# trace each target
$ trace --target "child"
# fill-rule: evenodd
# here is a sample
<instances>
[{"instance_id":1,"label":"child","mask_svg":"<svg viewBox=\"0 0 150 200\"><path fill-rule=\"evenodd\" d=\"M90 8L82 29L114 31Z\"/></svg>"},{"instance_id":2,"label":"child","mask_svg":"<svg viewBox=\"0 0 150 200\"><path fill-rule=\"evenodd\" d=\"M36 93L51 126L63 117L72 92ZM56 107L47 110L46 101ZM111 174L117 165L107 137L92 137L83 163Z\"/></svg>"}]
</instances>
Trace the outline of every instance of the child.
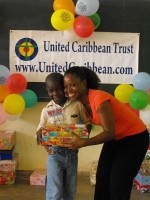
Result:
<instances>
[{"instance_id":1,"label":"child","mask_svg":"<svg viewBox=\"0 0 150 200\"><path fill-rule=\"evenodd\" d=\"M46 200L73 200L75 199L77 183L77 176L78 154L78 150L73 150L63 147L53 146L45 147L49 154L47 164L47 177L46 196ZM45 108L43 108L41 115L40 122L38 126L37 137L37 141L39 145L41 142L41 128L45 123L54 124L58 124L62 123L67 124L77 124L81 123L88 124L89 131L90 127L90 123L85 113L84 107L80 102L67 100L64 93L63 82L63 75L56 73L50 73L46 78L46 88L49 96L51 100Z\"/></svg>"}]
</instances>

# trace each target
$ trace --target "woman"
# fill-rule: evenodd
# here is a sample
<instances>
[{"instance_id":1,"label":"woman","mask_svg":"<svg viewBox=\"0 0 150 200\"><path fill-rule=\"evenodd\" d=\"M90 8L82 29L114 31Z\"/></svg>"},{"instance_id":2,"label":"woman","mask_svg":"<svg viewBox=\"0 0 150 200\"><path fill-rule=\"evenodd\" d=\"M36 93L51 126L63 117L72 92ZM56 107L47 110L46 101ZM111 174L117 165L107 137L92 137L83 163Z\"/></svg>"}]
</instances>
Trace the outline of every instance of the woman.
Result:
<instances>
[{"instance_id":1,"label":"woman","mask_svg":"<svg viewBox=\"0 0 150 200\"><path fill-rule=\"evenodd\" d=\"M140 118L129 109L122 103L113 96L106 92L100 90L100 81L97 75L91 70L85 67L78 67L74 66L67 70L64 76L64 81L65 95L71 100L78 100L85 106L87 114L89 117L92 123L102 126L103 131L94 137L87 140L83 140L75 136L73 142L67 147L72 149L76 149L87 146L100 144L104 143L99 160L97 171L96 180L95 193L94 200L129 200L133 182L133 180L137 173L143 160L149 145L149 135L145 125Z\"/></svg>"}]
</instances>

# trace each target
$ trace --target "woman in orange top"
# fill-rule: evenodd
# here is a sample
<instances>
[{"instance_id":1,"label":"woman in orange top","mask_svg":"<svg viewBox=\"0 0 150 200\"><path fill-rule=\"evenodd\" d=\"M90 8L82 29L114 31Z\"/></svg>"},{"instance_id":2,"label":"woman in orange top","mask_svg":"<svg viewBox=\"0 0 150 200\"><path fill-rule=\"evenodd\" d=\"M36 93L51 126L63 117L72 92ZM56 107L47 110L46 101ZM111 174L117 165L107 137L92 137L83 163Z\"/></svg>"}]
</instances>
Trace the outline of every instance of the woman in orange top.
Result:
<instances>
[{"instance_id":1,"label":"woman in orange top","mask_svg":"<svg viewBox=\"0 0 150 200\"><path fill-rule=\"evenodd\" d=\"M67 70L64 76L64 83L65 93L67 97L71 100L78 100L85 106L87 114L90 118L91 122L97 125L102 125L103 131L94 137L92 137L87 140L83 140L75 136L74 141L70 144L68 144L68 148L75 149L87 146L100 144L104 143L99 160L97 171L96 180L95 193L94 200L129 200L131 192L134 177L135 177L139 170L149 145L149 134L147 129L145 125L139 117L122 103L113 96L106 92L100 90L100 81L97 75L91 70L85 67L78 67L74 66Z\"/></svg>"}]
</instances>

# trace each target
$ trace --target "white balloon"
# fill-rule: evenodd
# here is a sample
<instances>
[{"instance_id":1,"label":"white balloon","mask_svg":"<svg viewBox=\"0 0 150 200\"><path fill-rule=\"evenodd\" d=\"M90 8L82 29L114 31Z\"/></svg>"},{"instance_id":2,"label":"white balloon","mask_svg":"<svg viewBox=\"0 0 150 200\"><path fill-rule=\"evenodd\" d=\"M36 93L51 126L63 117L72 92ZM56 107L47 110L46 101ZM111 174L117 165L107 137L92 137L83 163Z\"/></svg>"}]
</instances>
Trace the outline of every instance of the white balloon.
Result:
<instances>
[{"instance_id":1,"label":"white balloon","mask_svg":"<svg viewBox=\"0 0 150 200\"><path fill-rule=\"evenodd\" d=\"M10 74L10 72L8 68L6 66L0 65L0 85L4 85L6 82L6 81Z\"/></svg>"},{"instance_id":2,"label":"white balloon","mask_svg":"<svg viewBox=\"0 0 150 200\"><path fill-rule=\"evenodd\" d=\"M140 119L144 122L145 125L150 127L150 105L147 105L147 107L141 110L139 110L139 115Z\"/></svg>"},{"instance_id":3,"label":"white balloon","mask_svg":"<svg viewBox=\"0 0 150 200\"><path fill-rule=\"evenodd\" d=\"M78 0L75 7L75 11L77 15L88 16L90 16L97 12L97 11L99 8L99 0Z\"/></svg>"},{"instance_id":4,"label":"white balloon","mask_svg":"<svg viewBox=\"0 0 150 200\"><path fill-rule=\"evenodd\" d=\"M11 121L13 121L19 119L22 113L21 113L17 115L11 115L9 113L7 119Z\"/></svg>"},{"instance_id":5,"label":"white balloon","mask_svg":"<svg viewBox=\"0 0 150 200\"><path fill-rule=\"evenodd\" d=\"M62 32L63 39L66 41L70 42L77 41L79 39L79 35L78 37L74 31L73 27L71 27L71 28Z\"/></svg>"}]
</instances>

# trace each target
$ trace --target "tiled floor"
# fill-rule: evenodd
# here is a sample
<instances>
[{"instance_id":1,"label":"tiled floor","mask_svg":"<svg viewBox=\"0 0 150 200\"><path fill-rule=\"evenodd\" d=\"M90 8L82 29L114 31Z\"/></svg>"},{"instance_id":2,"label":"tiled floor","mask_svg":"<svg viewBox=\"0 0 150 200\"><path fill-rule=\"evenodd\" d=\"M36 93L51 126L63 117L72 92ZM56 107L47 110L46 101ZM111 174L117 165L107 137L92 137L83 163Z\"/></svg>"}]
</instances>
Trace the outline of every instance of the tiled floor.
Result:
<instances>
[{"instance_id":1,"label":"tiled floor","mask_svg":"<svg viewBox=\"0 0 150 200\"><path fill-rule=\"evenodd\" d=\"M14 185L0 185L0 200L45 200L45 187L43 186L31 186L29 181L30 173L31 175L32 171L18 171L17 173L16 180ZM89 176L84 176L86 175L79 174L78 179L78 184L76 200L93 200L94 188L94 186L91 186ZM146 193L142 194L137 191L135 187L136 186L133 186L131 198L131 200L150 200L150 193Z\"/></svg>"}]
</instances>

